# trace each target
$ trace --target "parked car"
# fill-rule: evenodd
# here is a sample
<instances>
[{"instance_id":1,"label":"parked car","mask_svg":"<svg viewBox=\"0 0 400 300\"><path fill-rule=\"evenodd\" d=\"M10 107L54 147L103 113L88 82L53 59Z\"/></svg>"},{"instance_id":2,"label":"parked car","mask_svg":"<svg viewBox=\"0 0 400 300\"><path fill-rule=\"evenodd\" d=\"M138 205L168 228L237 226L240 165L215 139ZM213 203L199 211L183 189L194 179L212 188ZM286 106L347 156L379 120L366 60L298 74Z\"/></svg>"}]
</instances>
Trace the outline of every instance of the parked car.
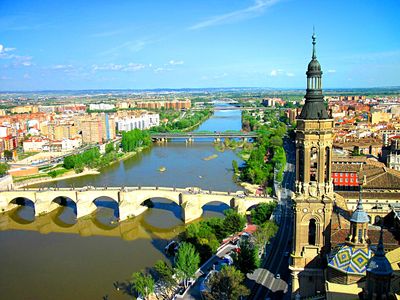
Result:
<instances>
[{"instance_id":1,"label":"parked car","mask_svg":"<svg viewBox=\"0 0 400 300\"><path fill-rule=\"evenodd\" d=\"M173 256L178 252L180 244L177 241L173 240L164 248L164 250L167 256Z\"/></svg>"}]
</instances>

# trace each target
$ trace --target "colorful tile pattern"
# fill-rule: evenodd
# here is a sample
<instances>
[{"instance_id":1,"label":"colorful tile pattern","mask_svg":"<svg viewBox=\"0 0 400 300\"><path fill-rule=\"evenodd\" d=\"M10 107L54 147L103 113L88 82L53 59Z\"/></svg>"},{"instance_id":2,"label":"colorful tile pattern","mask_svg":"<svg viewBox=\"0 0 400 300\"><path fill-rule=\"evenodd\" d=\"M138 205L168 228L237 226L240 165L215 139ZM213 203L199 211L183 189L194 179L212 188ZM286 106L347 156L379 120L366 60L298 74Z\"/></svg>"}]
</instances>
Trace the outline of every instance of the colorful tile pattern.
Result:
<instances>
[{"instance_id":1,"label":"colorful tile pattern","mask_svg":"<svg viewBox=\"0 0 400 300\"><path fill-rule=\"evenodd\" d=\"M342 272L351 274L362 275L366 275L366 267L370 258L371 258L372 254L371 250L367 247L363 248L357 248L347 245L343 245L329 257L328 266L336 269Z\"/></svg>"}]
</instances>

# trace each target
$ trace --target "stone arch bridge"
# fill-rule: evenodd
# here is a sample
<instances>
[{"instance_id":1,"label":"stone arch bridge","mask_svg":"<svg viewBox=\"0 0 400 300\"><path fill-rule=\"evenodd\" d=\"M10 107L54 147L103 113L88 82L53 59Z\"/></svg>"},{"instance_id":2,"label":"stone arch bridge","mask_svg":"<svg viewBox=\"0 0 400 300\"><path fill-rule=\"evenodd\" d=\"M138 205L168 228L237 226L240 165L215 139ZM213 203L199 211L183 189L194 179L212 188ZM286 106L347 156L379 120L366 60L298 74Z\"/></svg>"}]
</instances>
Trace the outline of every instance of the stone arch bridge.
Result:
<instances>
[{"instance_id":1,"label":"stone arch bridge","mask_svg":"<svg viewBox=\"0 0 400 300\"><path fill-rule=\"evenodd\" d=\"M121 221L137 216L144 212L148 208L142 204L147 200L153 198L165 198L182 207L182 220L187 223L200 218L203 212L203 206L211 202L221 202L226 204L240 213L245 213L249 208L258 204L271 202L276 200L270 197L262 197L246 196L242 191L234 192L225 192L206 190L194 187L188 188L152 187L88 187L79 188L68 188L24 189L4 191L0 191L0 211L3 212L12 210L19 205L18 199L24 198L32 201L34 205L35 215L38 216L48 213L58 208L61 203L56 199L67 198L73 201L76 205L78 218L88 215L96 210L95 200L102 197L107 197L117 202L119 211L119 217Z\"/></svg>"}]
</instances>

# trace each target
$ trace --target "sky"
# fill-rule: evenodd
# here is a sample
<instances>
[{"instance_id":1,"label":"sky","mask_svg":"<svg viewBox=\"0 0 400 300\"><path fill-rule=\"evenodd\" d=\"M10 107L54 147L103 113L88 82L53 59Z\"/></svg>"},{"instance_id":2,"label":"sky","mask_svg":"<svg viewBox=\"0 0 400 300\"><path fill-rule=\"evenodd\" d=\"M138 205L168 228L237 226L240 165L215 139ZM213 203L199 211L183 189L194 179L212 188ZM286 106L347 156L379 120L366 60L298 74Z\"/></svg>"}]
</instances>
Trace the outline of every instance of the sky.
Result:
<instances>
[{"instance_id":1,"label":"sky","mask_svg":"<svg viewBox=\"0 0 400 300\"><path fill-rule=\"evenodd\" d=\"M89 0L85 1L71 0L0 0L0 91L44 90L187 88L232 87L304 88L307 82L305 73L312 51L311 38L314 26L317 37L317 57L323 68L323 88L351 88L400 86L400 0L173 0Z\"/></svg>"}]
</instances>

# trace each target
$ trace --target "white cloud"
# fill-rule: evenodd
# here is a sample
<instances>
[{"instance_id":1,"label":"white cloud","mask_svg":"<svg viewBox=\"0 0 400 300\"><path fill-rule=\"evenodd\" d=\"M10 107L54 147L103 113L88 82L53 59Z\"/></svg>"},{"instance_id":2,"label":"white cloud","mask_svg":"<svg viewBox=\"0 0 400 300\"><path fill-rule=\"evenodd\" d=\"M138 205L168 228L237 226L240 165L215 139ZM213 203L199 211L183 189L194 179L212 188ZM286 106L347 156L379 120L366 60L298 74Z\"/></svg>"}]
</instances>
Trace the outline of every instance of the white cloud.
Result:
<instances>
[{"instance_id":1,"label":"white cloud","mask_svg":"<svg viewBox=\"0 0 400 300\"><path fill-rule=\"evenodd\" d=\"M117 55L121 52L125 53L128 52L138 52L142 50L146 45L150 43L150 41L140 40L137 40L133 41L129 41L101 52L99 55L104 56L108 56Z\"/></svg>"},{"instance_id":2,"label":"white cloud","mask_svg":"<svg viewBox=\"0 0 400 300\"><path fill-rule=\"evenodd\" d=\"M54 65L50 68L52 69L59 70L63 70L72 69L73 67L72 65L68 65L58 64L59 65Z\"/></svg>"},{"instance_id":3,"label":"white cloud","mask_svg":"<svg viewBox=\"0 0 400 300\"><path fill-rule=\"evenodd\" d=\"M290 77L294 77L295 75L295 74L291 72L287 72L286 75L286 76Z\"/></svg>"},{"instance_id":4,"label":"white cloud","mask_svg":"<svg viewBox=\"0 0 400 300\"><path fill-rule=\"evenodd\" d=\"M188 28L190 30L196 30L208 27L222 24L231 23L255 17L263 13L265 9L279 2L281 0L255 0L253 5L243 9L224 14L212 17L207 20L198 23L193 25Z\"/></svg>"},{"instance_id":5,"label":"white cloud","mask_svg":"<svg viewBox=\"0 0 400 300\"><path fill-rule=\"evenodd\" d=\"M26 72L23 76L24 79L29 79L32 77L27 73Z\"/></svg>"},{"instance_id":6,"label":"white cloud","mask_svg":"<svg viewBox=\"0 0 400 300\"><path fill-rule=\"evenodd\" d=\"M154 71L156 73L158 73L171 71L174 69L169 68L157 67L159 68L155 68Z\"/></svg>"},{"instance_id":7,"label":"white cloud","mask_svg":"<svg viewBox=\"0 0 400 300\"><path fill-rule=\"evenodd\" d=\"M278 70L273 70L270 72L270 76L273 76L274 77L278 75Z\"/></svg>"},{"instance_id":8,"label":"white cloud","mask_svg":"<svg viewBox=\"0 0 400 300\"><path fill-rule=\"evenodd\" d=\"M171 65L183 65L184 63L184 61L180 60L170 60L169 63Z\"/></svg>"},{"instance_id":9,"label":"white cloud","mask_svg":"<svg viewBox=\"0 0 400 300\"><path fill-rule=\"evenodd\" d=\"M216 74L211 76L207 76L205 75L200 78L202 80L211 80L220 79L228 76L228 73L222 73L220 74Z\"/></svg>"},{"instance_id":10,"label":"white cloud","mask_svg":"<svg viewBox=\"0 0 400 300\"><path fill-rule=\"evenodd\" d=\"M327 71L329 73L336 73L336 70L332 69Z\"/></svg>"},{"instance_id":11,"label":"white cloud","mask_svg":"<svg viewBox=\"0 0 400 300\"><path fill-rule=\"evenodd\" d=\"M145 68L146 66L143 64L132 63L128 63L123 69L123 71L137 71Z\"/></svg>"},{"instance_id":12,"label":"white cloud","mask_svg":"<svg viewBox=\"0 0 400 300\"><path fill-rule=\"evenodd\" d=\"M111 63L109 64L98 65L96 64L92 65L92 70L95 71L118 71L127 72L138 71L145 68L147 66L143 64L133 63L129 63L125 65L119 64L115 64Z\"/></svg>"}]
</instances>

